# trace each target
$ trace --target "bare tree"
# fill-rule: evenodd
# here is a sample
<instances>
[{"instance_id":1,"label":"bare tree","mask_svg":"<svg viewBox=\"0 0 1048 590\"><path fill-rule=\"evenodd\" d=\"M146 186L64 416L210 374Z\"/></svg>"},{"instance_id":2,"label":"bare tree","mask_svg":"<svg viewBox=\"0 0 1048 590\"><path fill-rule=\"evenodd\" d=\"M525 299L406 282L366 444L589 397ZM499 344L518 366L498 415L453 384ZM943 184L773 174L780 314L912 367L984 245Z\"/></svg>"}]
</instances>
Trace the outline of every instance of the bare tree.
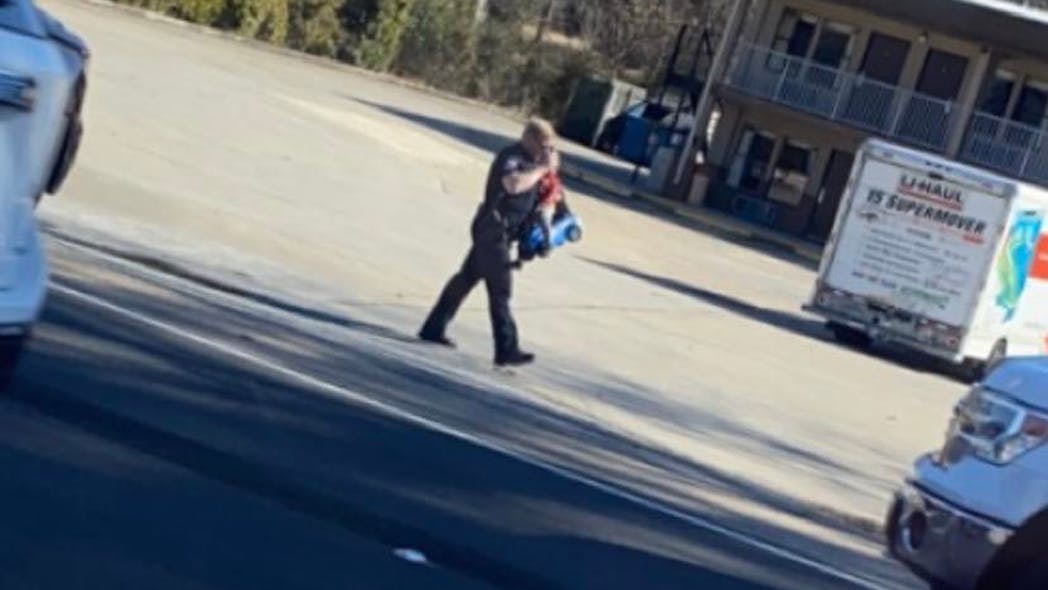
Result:
<instances>
[{"instance_id":1,"label":"bare tree","mask_svg":"<svg viewBox=\"0 0 1048 590\"><path fill-rule=\"evenodd\" d=\"M718 5L726 4L728 0L569 0L571 6L565 7L573 20L571 24L601 57L609 75L617 77L627 72L633 72L649 78L667 54L677 32L682 24L704 24L708 17L715 16Z\"/></svg>"}]
</instances>

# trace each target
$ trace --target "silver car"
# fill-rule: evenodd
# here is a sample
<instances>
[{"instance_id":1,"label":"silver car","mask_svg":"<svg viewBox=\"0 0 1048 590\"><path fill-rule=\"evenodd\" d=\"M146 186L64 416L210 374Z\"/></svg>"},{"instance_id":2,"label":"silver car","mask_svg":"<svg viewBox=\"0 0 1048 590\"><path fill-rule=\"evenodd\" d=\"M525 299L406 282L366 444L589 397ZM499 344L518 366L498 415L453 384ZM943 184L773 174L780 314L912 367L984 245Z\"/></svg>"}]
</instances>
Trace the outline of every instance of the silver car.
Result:
<instances>
[{"instance_id":1,"label":"silver car","mask_svg":"<svg viewBox=\"0 0 1048 590\"><path fill-rule=\"evenodd\" d=\"M1010 359L998 365L956 405L943 448L919 459L909 480L899 492L886 520L889 551L930 583L931 588L959 590L1048 590L1048 399L1048 357Z\"/></svg>"},{"instance_id":2,"label":"silver car","mask_svg":"<svg viewBox=\"0 0 1048 590\"><path fill-rule=\"evenodd\" d=\"M0 385L6 386L12 375L22 348L43 306L47 290L48 270L35 215L35 207L43 195L58 192L73 163L83 131L81 112L87 85L88 51L85 42L29 0L0 0L0 178L4 182L0 197Z\"/></svg>"}]
</instances>

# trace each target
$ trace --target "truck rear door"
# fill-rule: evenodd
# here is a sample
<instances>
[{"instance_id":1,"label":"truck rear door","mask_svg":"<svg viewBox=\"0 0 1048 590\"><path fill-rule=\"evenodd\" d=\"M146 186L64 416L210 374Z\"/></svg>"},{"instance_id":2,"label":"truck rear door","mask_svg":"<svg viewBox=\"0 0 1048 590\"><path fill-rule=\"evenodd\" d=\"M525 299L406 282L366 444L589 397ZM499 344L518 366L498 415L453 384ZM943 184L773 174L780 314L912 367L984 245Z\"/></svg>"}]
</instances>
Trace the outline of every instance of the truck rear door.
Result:
<instances>
[{"instance_id":1,"label":"truck rear door","mask_svg":"<svg viewBox=\"0 0 1048 590\"><path fill-rule=\"evenodd\" d=\"M956 349L972 316L1009 209L1009 200L1016 187L1000 178L930 155L880 144L865 150L830 260L823 273L823 286L851 307L846 310L855 320L876 323L885 331L900 330L924 343Z\"/></svg>"}]
</instances>

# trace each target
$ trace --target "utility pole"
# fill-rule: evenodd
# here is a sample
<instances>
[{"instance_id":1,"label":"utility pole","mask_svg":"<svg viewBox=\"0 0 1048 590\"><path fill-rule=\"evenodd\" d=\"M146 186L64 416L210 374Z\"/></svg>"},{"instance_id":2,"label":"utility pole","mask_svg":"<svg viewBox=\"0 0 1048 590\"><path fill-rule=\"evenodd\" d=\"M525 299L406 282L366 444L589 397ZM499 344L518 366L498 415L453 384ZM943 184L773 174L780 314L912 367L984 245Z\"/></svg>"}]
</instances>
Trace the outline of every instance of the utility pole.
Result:
<instances>
[{"instance_id":1,"label":"utility pole","mask_svg":"<svg viewBox=\"0 0 1048 590\"><path fill-rule=\"evenodd\" d=\"M726 24L696 108L693 126L683 147L673 180L673 186L680 186L689 164L693 165L695 157L693 151L696 145L696 136L701 132L705 138L713 105L713 94L714 88L727 70L728 63L734 51L736 39L752 0L736 0L735 4Z\"/></svg>"}]
</instances>

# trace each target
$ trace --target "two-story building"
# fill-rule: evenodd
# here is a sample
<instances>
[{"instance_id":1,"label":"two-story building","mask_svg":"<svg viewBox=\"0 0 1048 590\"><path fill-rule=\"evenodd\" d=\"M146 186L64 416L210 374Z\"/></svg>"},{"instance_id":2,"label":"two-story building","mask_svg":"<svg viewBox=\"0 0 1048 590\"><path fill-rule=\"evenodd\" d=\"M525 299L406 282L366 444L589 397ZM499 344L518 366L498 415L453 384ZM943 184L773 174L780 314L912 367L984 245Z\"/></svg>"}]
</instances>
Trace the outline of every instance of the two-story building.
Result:
<instances>
[{"instance_id":1,"label":"two-story building","mask_svg":"<svg viewBox=\"0 0 1048 590\"><path fill-rule=\"evenodd\" d=\"M823 242L829 236L858 146L871 134L928 150L1012 176L1048 185L1048 13L999 0L754 0L723 77L713 87L722 109L705 158L711 185L700 198L705 205L784 232Z\"/></svg>"}]
</instances>

